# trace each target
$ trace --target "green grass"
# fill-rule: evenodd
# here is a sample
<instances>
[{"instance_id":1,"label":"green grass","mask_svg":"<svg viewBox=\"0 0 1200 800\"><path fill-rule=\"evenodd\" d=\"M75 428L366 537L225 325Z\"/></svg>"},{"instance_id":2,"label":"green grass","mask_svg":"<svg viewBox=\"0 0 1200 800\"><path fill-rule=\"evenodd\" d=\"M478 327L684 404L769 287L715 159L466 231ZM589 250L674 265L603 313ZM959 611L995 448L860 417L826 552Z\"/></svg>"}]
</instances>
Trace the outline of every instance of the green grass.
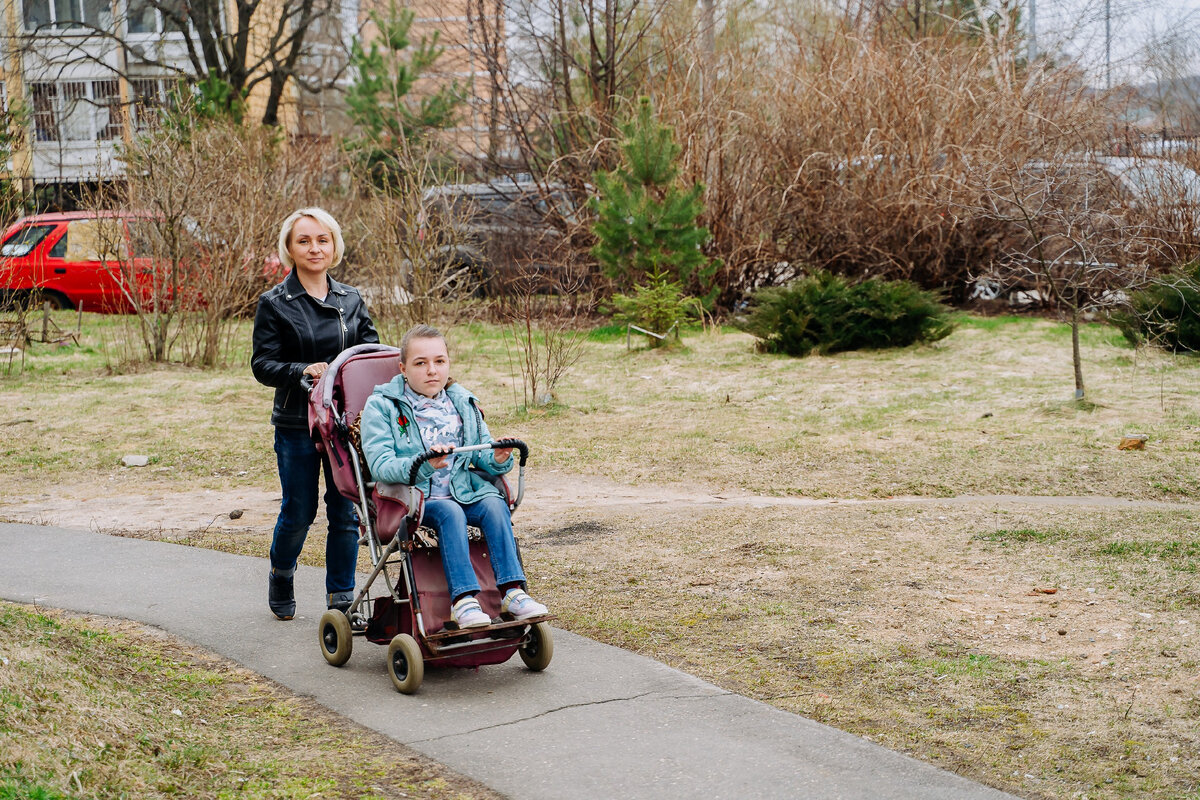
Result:
<instances>
[{"instance_id":1,"label":"green grass","mask_svg":"<svg viewBox=\"0 0 1200 800\"><path fill-rule=\"evenodd\" d=\"M1067 532L1059 530L1043 530L1027 528L1009 530L1005 529L975 534L973 538L980 541L1004 543L1026 543L1030 542L1045 543L1058 541L1070 536Z\"/></svg>"}]
</instances>

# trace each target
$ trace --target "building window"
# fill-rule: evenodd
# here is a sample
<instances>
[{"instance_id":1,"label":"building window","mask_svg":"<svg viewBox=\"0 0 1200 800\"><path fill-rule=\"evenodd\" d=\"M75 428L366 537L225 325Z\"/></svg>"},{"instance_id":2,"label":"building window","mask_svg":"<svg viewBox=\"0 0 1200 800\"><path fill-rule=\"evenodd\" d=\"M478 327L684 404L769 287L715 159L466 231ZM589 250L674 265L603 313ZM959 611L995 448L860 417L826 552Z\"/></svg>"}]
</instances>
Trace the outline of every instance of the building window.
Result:
<instances>
[{"instance_id":1,"label":"building window","mask_svg":"<svg viewBox=\"0 0 1200 800\"><path fill-rule=\"evenodd\" d=\"M78 142L116 139L122 134L122 116L117 80L95 81L74 81L58 83L31 83L31 94L35 142Z\"/></svg>"},{"instance_id":2,"label":"building window","mask_svg":"<svg viewBox=\"0 0 1200 800\"><path fill-rule=\"evenodd\" d=\"M184 0L128 0L128 12L127 25L129 34L143 34L179 32L184 29L179 25L178 18L186 19Z\"/></svg>"},{"instance_id":3,"label":"building window","mask_svg":"<svg viewBox=\"0 0 1200 800\"><path fill-rule=\"evenodd\" d=\"M118 80L91 81L92 95L96 108L97 127L95 133L98 140L113 140L121 137L123 128L123 117Z\"/></svg>"},{"instance_id":4,"label":"building window","mask_svg":"<svg viewBox=\"0 0 1200 800\"><path fill-rule=\"evenodd\" d=\"M58 141L57 106L57 85L50 83L32 83L31 88L31 94L35 140L39 142Z\"/></svg>"},{"instance_id":5,"label":"building window","mask_svg":"<svg viewBox=\"0 0 1200 800\"><path fill-rule=\"evenodd\" d=\"M112 0L24 0L24 21L26 30L30 32L45 30L63 30L83 28L109 30L113 25Z\"/></svg>"},{"instance_id":6,"label":"building window","mask_svg":"<svg viewBox=\"0 0 1200 800\"><path fill-rule=\"evenodd\" d=\"M132 125L136 130L143 131L152 126L159 120L162 109L175 107L175 91L184 84L175 79L130 79Z\"/></svg>"}]
</instances>

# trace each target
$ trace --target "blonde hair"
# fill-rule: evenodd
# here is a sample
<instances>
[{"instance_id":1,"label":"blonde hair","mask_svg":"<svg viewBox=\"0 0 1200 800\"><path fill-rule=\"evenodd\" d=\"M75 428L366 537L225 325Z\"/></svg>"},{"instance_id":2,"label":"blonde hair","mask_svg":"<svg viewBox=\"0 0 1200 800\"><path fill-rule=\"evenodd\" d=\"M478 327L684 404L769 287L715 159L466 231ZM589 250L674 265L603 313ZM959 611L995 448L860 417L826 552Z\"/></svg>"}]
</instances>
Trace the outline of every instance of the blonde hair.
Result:
<instances>
[{"instance_id":1,"label":"blonde hair","mask_svg":"<svg viewBox=\"0 0 1200 800\"><path fill-rule=\"evenodd\" d=\"M330 267L336 267L341 261L344 254L345 246L340 227L336 220L326 211L318 207L310 207L297 210L287 217L282 224L279 235L277 251L281 263L289 270L294 269L294 262L288 250L294 226L298 220L304 217L311 218L328 230L333 238L334 246L334 253Z\"/></svg>"}]
</instances>

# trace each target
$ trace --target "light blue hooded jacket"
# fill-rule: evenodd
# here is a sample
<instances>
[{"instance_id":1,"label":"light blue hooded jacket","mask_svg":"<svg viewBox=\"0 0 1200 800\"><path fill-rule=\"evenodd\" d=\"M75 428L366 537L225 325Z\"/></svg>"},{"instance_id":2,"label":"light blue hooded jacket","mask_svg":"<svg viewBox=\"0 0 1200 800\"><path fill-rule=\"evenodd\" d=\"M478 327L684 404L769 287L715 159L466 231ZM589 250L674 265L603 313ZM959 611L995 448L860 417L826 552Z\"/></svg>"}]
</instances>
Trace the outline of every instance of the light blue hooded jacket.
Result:
<instances>
[{"instance_id":1,"label":"light blue hooded jacket","mask_svg":"<svg viewBox=\"0 0 1200 800\"><path fill-rule=\"evenodd\" d=\"M413 410L404 397L404 378L400 374L389 383L376 386L361 414L360 432L363 451L371 476L375 481L387 483L407 483L414 460L427 450L420 433ZM491 475L501 475L511 471L516 454L502 464L496 464L492 450L480 450L452 459L449 487L454 499L464 505L476 502L487 496L500 496L500 492L483 477L472 472L472 468L481 470ZM453 383L444 389L463 421L463 447L493 442L479 407L477 398L459 384ZM416 486L429 495L434 469L427 461L418 471Z\"/></svg>"}]
</instances>

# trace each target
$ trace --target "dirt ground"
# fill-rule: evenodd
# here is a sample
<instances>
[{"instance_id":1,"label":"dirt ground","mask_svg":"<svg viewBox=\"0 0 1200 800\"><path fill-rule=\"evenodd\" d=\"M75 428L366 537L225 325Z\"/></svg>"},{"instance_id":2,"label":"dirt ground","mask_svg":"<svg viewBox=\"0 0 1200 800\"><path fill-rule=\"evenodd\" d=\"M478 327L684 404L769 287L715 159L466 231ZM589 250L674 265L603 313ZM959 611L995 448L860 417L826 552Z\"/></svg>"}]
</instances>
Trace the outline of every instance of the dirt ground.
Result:
<instances>
[{"instance_id":1,"label":"dirt ground","mask_svg":"<svg viewBox=\"0 0 1200 800\"><path fill-rule=\"evenodd\" d=\"M855 733L1025 797L1196 797L1200 752L1194 732L1200 715L1200 597L1193 576L1160 581L1154 542L1190 540L1200 505L1094 497L977 497L850 500L763 496L658 485L626 485L549 469L535 474L515 521L537 594L553 606L565 627L648 655L742 693ZM182 492L142 477L0 502L0 518L177 541L264 556L280 496L258 488ZM1102 552L1110 530L1138 529L1142 520L1147 559L1106 561L1084 568L1080 553ZM1068 546L1053 540L1059 529L1080 537Z\"/></svg>"},{"instance_id":2,"label":"dirt ground","mask_svg":"<svg viewBox=\"0 0 1200 800\"><path fill-rule=\"evenodd\" d=\"M1089 496L1083 497L996 495L947 498L897 497L882 499L849 499L764 496L734 490L710 493L660 485L623 485L598 477L553 471L536 474L536 489L528 490L515 522L535 526L550 526L565 518L586 512L602 517L647 512L660 519L676 515L692 519L698 510L725 508L845 508L926 505L987 508L1006 507L1039 508L1093 507L1111 509L1200 510L1200 505ZM128 487L74 485L44 494L0 499L0 519L113 533L155 531L170 539L205 530L233 533L269 533L278 512L279 492L249 487L220 490L180 491L176 483L165 483L156 491L153 481L141 481Z\"/></svg>"}]
</instances>

